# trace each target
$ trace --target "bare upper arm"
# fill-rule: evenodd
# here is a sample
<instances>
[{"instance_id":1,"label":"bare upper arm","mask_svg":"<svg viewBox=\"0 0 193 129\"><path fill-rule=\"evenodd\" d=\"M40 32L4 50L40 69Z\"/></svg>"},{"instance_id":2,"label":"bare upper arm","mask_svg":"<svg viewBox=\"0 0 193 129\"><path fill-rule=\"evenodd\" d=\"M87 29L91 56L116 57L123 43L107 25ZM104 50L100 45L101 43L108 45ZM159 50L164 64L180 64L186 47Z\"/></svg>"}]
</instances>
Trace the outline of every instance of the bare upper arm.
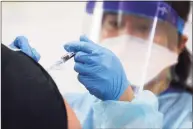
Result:
<instances>
[{"instance_id":1,"label":"bare upper arm","mask_svg":"<svg viewBox=\"0 0 193 129\"><path fill-rule=\"evenodd\" d=\"M76 115L72 109L67 102L67 101L64 100L65 105L66 107L67 115L68 125L68 129L81 129L81 126L79 121L76 116Z\"/></svg>"}]
</instances>

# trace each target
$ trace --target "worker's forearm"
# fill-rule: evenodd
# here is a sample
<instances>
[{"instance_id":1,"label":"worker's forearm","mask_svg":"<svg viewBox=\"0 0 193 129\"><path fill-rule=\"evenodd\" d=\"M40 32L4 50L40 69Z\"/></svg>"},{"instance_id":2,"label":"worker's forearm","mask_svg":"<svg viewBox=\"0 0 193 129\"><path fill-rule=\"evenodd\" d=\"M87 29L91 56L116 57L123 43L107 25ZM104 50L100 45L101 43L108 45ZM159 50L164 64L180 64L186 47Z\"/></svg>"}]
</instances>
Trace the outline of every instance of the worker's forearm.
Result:
<instances>
[{"instance_id":1,"label":"worker's forearm","mask_svg":"<svg viewBox=\"0 0 193 129\"><path fill-rule=\"evenodd\" d=\"M128 88L127 88L119 99L119 101L127 101L131 102L134 98L134 93L131 87L132 86L128 86Z\"/></svg>"}]
</instances>

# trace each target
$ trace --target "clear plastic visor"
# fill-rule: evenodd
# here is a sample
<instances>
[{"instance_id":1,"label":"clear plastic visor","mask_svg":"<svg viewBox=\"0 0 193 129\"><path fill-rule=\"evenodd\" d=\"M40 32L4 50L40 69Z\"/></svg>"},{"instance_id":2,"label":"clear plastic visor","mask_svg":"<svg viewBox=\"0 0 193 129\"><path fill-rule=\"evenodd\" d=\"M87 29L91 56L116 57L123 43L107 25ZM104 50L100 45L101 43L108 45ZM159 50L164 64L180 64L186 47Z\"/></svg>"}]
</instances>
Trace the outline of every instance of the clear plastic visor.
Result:
<instances>
[{"instance_id":1,"label":"clear plastic visor","mask_svg":"<svg viewBox=\"0 0 193 129\"><path fill-rule=\"evenodd\" d=\"M165 69L176 63L177 59L176 60L179 46L179 35L182 34L184 23L170 6L163 2L142 2L124 1L122 2L88 2L86 8L87 16L85 17L84 32L90 39L109 49L116 54L121 61L123 65L127 75L128 79L132 85L136 86L142 89L144 85L149 83L152 80L161 72Z\"/></svg>"}]
</instances>

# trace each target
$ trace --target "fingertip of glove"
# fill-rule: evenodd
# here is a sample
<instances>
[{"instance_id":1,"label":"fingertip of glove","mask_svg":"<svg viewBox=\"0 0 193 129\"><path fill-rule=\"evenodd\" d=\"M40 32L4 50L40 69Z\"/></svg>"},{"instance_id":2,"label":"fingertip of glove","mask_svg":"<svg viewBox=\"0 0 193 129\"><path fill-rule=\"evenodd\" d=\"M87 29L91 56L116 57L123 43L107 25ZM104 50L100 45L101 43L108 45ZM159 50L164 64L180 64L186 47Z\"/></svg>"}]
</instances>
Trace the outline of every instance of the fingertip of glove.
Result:
<instances>
[{"instance_id":1,"label":"fingertip of glove","mask_svg":"<svg viewBox=\"0 0 193 129\"><path fill-rule=\"evenodd\" d=\"M16 39L28 39L26 37L21 35L22 36L17 36Z\"/></svg>"},{"instance_id":2,"label":"fingertip of glove","mask_svg":"<svg viewBox=\"0 0 193 129\"><path fill-rule=\"evenodd\" d=\"M80 41L82 41L88 43L95 43L93 41L89 39L86 35L82 35L81 37L80 35Z\"/></svg>"},{"instance_id":3,"label":"fingertip of glove","mask_svg":"<svg viewBox=\"0 0 193 129\"><path fill-rule=\"evenodd\" d=\"M80 41L87 41L85 42L89 41L89 40L86 35L81 35L80 37Z\"/></svg>"},{"instance_id":4,"label":"fingertip of glove","mask_svg":"<svg viewBox=\"0 0 193 129\"><path fill-rule=\"evenodd\" d=\"M70 43L68 43L64 45L64 49L68 52L70 51Z\"/></svg>"},{"instance_id":5,"label":"fingertip of glove","mask_svg":"<svg viewBox=\"0 0 193 129\"><path fill-rule=\"evenodd\" d=\"M14 42L13 42L8 46L12 48L17 48L14 44Z\"/></svg>"},{"instance_id":6,"label":"fingertip of glove","mask_svg":"<svg viewBox=\"0 0 193 129\"><path fill-rule=\"evenodd\" d=\"M28 39L24 36L17 36L15 40L16 41L21 41L22 40L27 41Z\"/></svg>"},{"instance_id":7,"label":"fingertip of glove","mask_svg":"<svg viewBox=\"0 0 193 129\"><path fill-rule=\"evenodd\" d=\"M25 36L17 36L14 41L15 42L13 42L15 46L19 48L23 45L25 46L26 44L28 46L29 45L28 40Z\"/></svg>"},{"instance_id":8,"label":"fingertip of glove","mask_svg":"<svg viewBox=\"0 0 193 129\"><path fill-rule=\"evenodd\" d=\"M71 47L76 46L76 44L79 44L77 43L81 41L70 41L72 42L68 42L63 45L64 47L64 49L69 49Z\"/></svg>"}]
</instances>

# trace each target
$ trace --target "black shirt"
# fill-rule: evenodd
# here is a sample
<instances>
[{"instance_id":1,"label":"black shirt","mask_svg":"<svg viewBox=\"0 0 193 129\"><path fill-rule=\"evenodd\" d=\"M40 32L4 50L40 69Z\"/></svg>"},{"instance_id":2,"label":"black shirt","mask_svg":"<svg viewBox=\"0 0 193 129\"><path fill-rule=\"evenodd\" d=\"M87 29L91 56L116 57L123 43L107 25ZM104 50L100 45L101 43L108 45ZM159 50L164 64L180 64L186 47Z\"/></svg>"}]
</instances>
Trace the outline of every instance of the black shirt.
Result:
<instances>
[{"instance_id":1,"label":"black shirt","mask_svg":"<svg viewBox=\"0 0 193 129\"><path fill-rule=\"evenodd\" d=\"M9 49L1 43L1 94L2 94L1 98L1 102L2 110L1 109L2 117L1 115L2 121L2 129L67 129L67 114L63 99L56 85L52 79L44 69L37 63L32 59L21 52L16 52Z\"/></svg>"}]
</instances>

